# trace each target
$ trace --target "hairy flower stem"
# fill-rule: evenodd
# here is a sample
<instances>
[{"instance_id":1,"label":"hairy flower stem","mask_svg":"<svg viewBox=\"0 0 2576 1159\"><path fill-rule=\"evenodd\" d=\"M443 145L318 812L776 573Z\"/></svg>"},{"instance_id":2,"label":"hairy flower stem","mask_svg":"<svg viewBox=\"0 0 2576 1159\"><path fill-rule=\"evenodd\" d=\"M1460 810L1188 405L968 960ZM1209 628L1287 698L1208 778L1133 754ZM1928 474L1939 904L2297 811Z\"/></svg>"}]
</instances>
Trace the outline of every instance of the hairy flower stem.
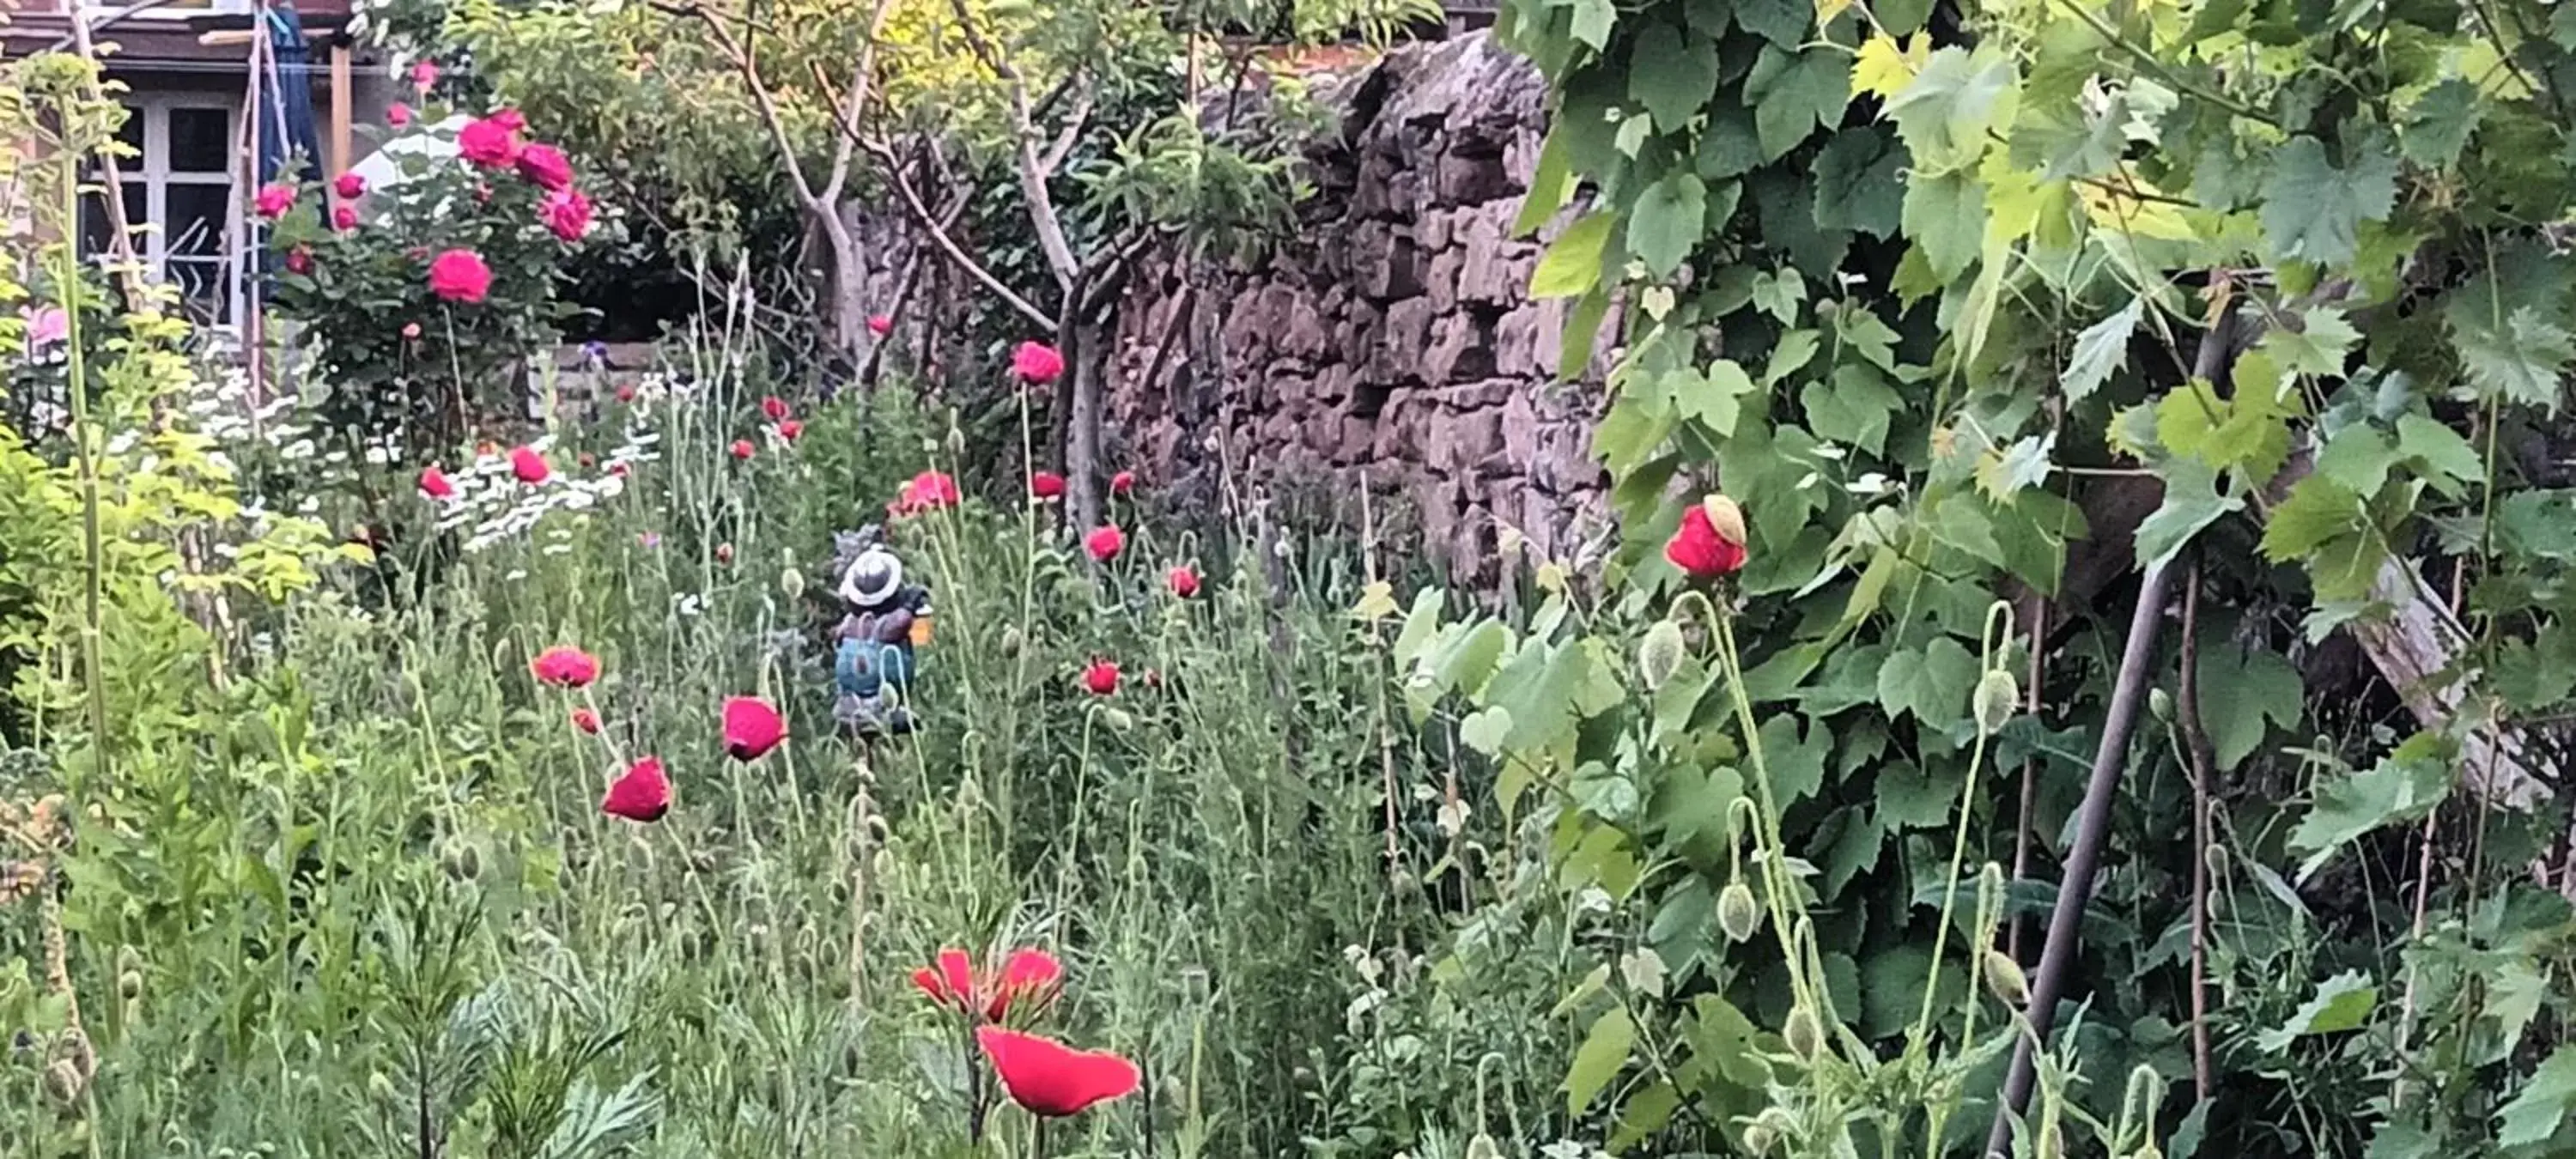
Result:
<instances>
[{"instance_id":1,"label":"hairy flower stem","mask_svg":"<svg viewBox=\"0 0 2576 1159\"><path fill-rule=\"evenodd\" d=\"M1981 696L1972 696L1971 709L1978 725L1970 763L1962 788L1951 856L1944 882L1944 891L1922 1005L1908 1049L1926 1048L1939 987L1938 971L1950 932L1977 796L1977 787L1985 764L1992 732L1984 716ZM1981 657L1981 674L1998 671L2013 634L2011 605L1999 601L1990 606L1981 636L1985 655ZM1978 973L1978 958L1987 947L1980 946L1969 949L1970 976Z\"/></svg>"},{"instance_id":2,"label":"hairy flower stem","mask_svg":"<svg viewBox=\"0 0 2576 1159\"><path fill-rule=\"evenodd\" d=\"M1701 596L1713 622L1732 701L1753 769L1759 807L1756 833L1766 897L1776 935L1781 943L1795 1001L1823 1018L1822 1007L1817 1003L1816 980L1803 968L1806 962L1795 940L1788 901L1795 884L1786 864L1785 845L1781 830L1781 811L1777 802L1743 678L1742 666L1729 617Z\"/></svg>"},{"instance_id":3,"label":"hairy flower stem","mask_svg":"<svg viewBox=\"0 0 2576 1159\"><path fill-rule=\"evenodd\" d=\"M98 467L93 446L95 431L90 410L83 337L79 266L73 244L65 240L55 248L55 279L66 321L67 392L72 413L76 467L81 489L84 557L83 616L79 637L96 784L107 785L110 772L108 717L101 644L103 635L103 562ZM62 222L79 222L79 183L68 171L60 183ZM67 148L59 160L67 169L80 163L81 151ZM66 126L75 123L76 111L65 101L56 114Z\"/></svg>"}]
</instances>

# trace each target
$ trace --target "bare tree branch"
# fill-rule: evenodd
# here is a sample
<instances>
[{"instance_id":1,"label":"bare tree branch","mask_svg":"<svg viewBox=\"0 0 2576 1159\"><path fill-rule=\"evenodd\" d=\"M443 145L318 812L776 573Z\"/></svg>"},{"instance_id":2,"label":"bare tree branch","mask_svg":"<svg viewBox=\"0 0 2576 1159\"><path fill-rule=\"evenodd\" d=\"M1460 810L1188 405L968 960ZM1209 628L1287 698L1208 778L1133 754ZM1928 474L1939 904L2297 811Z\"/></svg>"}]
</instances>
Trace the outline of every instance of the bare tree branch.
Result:
<instances>
[{"instance_id":1,"label":"bare tree branch","mask_svg":"<svg viewBox=\"0 0 2576 1159\"><path fill-rule=\"evenodd\" d=\"M893 155L891 148L881 142L871 141L863 145L886 171L908 216L927 232L932 242L952 264L1001 298L1004 303L1037 325L1053 330L1055 319L1010 288L960 248L939 219L934 217Z\"/></svg>"},{"instance_id":2,"label":"bare tree branch","mask_svg":"<svg viewBox=\"0 0 2576 1159\"><path fill-rule=\"evenodd\" d=\"M1019 72L983 34L964 0L950 0L961 31L978 58L1006 82L1010 100L1020 182L1033 227L1052 274L1065 292L1072 293L1081 272L1064 233L1059 215L1046 184L1048 170L1037 150L1037 135L1025 81Z\"/></svg>"}]
</instances>

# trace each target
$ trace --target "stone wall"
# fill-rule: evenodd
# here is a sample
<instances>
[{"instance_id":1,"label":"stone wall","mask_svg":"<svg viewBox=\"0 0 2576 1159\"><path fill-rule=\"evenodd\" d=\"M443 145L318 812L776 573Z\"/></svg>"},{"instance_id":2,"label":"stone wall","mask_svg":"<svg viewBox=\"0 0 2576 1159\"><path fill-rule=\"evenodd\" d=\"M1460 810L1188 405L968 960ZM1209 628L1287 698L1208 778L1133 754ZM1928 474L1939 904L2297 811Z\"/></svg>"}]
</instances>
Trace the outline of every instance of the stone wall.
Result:
<instances>
[{"instance_id":1,"label":"stone wall","mask_svg":"<svg viewBox=\"0 0 2576 1159\"><path fill-rule=\"evenodd\" d=\"M1215 309L1195 319L1174 319L1191 296L1178 266L1156 266L1125 302L1108 411L1112 457L1188 500L1225 501L1251 496L1356 523L1362 486L1380 501L1371 515L1394 535L1418 534L1431 559L1471 581L1497 579L1497 546L1508 526L1540 553L1565 559L1602 527L1603 476L1586 451L1601 402L1599 356L1575 385L1553 382L1566 303L1530 301L1526 289L1542 246L1508 237L1545 133L1544 82L1527 63L1477 34L1399 51L1340 84L1328 98L1344 122L1310 157L1315 194L1301 209L1297 239L1255 266L1222 273L1202 296Z\"/></svg>"}]
</instances>

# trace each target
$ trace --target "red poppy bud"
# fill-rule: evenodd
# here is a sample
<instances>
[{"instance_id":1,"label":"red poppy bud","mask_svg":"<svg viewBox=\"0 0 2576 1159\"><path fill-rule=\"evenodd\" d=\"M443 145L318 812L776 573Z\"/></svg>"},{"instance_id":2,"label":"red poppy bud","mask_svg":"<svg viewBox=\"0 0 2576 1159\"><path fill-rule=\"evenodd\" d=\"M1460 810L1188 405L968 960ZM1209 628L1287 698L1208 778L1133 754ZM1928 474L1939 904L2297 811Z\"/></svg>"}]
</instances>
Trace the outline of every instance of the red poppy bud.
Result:
<instances>
[{"instance_id":1,"label":"red poppy bud","mask_svg":"<svg viewBox=\"0 0 2576 1159\"><path fill-rule=\"evenodd\" d=\"M1733 573L1743 566L1748 556L1740 540L1729 541L1713 524L1710 512L1705 505L1695 504L1685 512L1680 526L1664 548L1667 559L1694 579L1709 580Z\"/></svg>"},{"instance_id":2,"label":"red poppy bud","mask_svg":"<svg viewBox=\"0 0 2576 1159\"><path fill-rule=\"evenodd\" d=\"M1131 495L1135 485L1135 477L1132 471L1122 470L1114 474L1110 481L1110 488L1113 495L1123 497Z\"/></svg>"},{"instance_id":3,"label":"red poppy bud","mask_svg":"<svg viewBox=\"0 0 2576 1159\"><path fill-rule=\"evenodd\" d=\"M408 341L416 341L422 336L422 329L418 322L409 322L404 325L401 331L401 336Z\"/></svg>"},{"instance_id":4,"label":"red poppy bud","mask_svg":"<svg viewBox=\"0 0 2576 1159\"><path fill-rule=\"evenodd\" d=\"M630 383L620 383L615 389L615 398L622 403L632 403L636 397L636 387Z\"/></svg>"},{"instance_id":5,"label":"red poppy bud","mask_svg":"<svg viewBox=\"0 0 2576 1159\"><path fill-rule=\"evenodd\" d=\"M762 412L771 420L776 421L786 418L790 412L788 405L781 399L775 396L765 396L761 403Z\"/></svg>"},{"instance_id":6,"label":"red poppy bud","mask_svg":"<svg viewBox=\"0 0 2576 1159\"><path fill-rule=\"evenodd\" d=\"M1169 570L1167 578L1170 589L1176 597L1186 599L1194 597L1201 588L1200 578L1193 568L1186 565L1176 565Z\"/></svg>"},{"instance_id":7,"label":"red poppy bud","mask_svg":"<svg viewBox=\"0 0 2576 1159\"><path fill-rule=\"evenodd\" d=\"M1087 552L1097 561L1105 563L1115 558L1124 548L1126 539L1122 531L1115 525L1104 525L1091 531L1085 538L1084 544Z\"/></svg>"},{"instance_id":8,"label":"red poppy bud","mask_svg":"<svg viewBox=\"0 0 2576 1159\"><path fill-rule=\"evenodd\" d=\"M869 317L866 324L872 334L881 338L889 334L893 327L892 319L886 315L879 314Z\"/></svg>"},{"instance_id":9,"label":"red poppy bud","mask_svg":"<svg viewBox=\"0 0 2576 1159\"><path fill-rule=\"evenodd\" d=\"M1116 691L1120 677L1120 669L1114 662L1096 658L1084 671L1083 682L1088 691L1097 696L1108 696Z\"/></svg>"},{"instance_id":10,"label":"red poppy bud","mask_svg":"<svg viewBox=\"0 0 2576 1159\"><path fill-rule=\"evenodd\" d=\"M1029 341L1020 344L1014 351L1012 359L1012 371L1027 384L1046 384L1054 382L1063 373L1064 365L1062 355L1052 347L1039 342Z\"/></svg>"},{"instance_id":11,"label":"red poppy bud","mask_svg":"<svg viewBox=\"0 0 2576 1159\"><path fill-rule=\"evenodd\" d=\"M719 563L730 564L734 557L734 549L730 543L721 543L714 550L714 557Z\"/></svg>"},{"instance_id":12,"label":"red poppy bud","mask_svg":"<svg viewBox=\"0 0 2576 1159\"><path fill-rule=\"evenodd\" d=\"M571 724L585 734L597 734L601 729L601 722L596 712L587 707L575 708L570 715Z\"/></svg>"},{"instance_id":13,"label":"red poppy bud","mask_svg":"<svg viewBox=\"0 0 2576 1159\"><path fill-rule=\"evenodd\" d=\"M803 425L800 420L791 418L780 421L776 427L777 434L784 441L792 443L800 437L803 430Z\"/></svg>"},{"instance_id":14,"label":"red poppy bud","mask_svg":"<svg viewBox=\"0 0 2576 1159\"><path fill-rule=\"evenodd\" d=\"M622 478L629 476L631 468L629 464L623 461L612 463L609 469L611 474Z\"/></svg>"},{"instance_id":15,"label":"red poppy bud","mask_svg":"<svg viewBox=\"0 0 2576 1159\"><path fill-rule=\"evenodd\" d=\"M601 807L605 814L640 822L655 822L667 813L672 797L671 786L657 757L647 756L637 761L611 785L603 799Z\"/></svg>"},{"instance_id":16,"label":"red poppy bud","mask_svg":"<svg viewBox=\"0 0 2576 1159\"><path fill-rule=\"evenodd\" d=\"M746 439L738 439L731 444L730 451L732 457L739 461L750 459L755 454L755 449L752 443Z\"/></svg>"},{"instance_id":17,"label":"red poppy bud","mask_svg":"<svg viewBox=\"0 0 2576 1159\"><path fill-rule=\"evenodd\" d=\"M786 737L786 724L778 710L766 701L755 697L736 696L728 699L723 706L723 741L727 754L740 761L755 760L775 748Z\"/></svg>"}]
</instances>

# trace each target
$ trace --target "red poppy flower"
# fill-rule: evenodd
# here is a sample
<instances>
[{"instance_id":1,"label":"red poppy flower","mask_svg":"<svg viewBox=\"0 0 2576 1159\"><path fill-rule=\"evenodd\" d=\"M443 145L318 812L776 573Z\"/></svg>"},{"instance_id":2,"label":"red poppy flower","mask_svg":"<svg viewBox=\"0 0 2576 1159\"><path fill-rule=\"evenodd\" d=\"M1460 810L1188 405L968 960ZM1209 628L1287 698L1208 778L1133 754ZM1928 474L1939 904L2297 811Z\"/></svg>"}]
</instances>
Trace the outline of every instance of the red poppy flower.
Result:
<instances>
[{"instance_id":1,"label":"red poppy flower","mask_svg":"<svg viewBox=\"0 0 2576 1159\"><path fill-rule=\"evenodd\" d=\"M951 948L940 952L935 967L916 970L911 979L933 1002L999 1022L1015 1003L1050 998L1064 976L1062 966L1055 957L1041 950L1023 949L1012 952L999 971L975 970L967 951Z\"/></svg>"},{"instance_id":2,"label":"red poppy flower","mask_svg":"<svg viewBox=\"0 0 2576 1159\"><path fill-rule=\"evenodd\" d=\"M1069 1117L1101 1102L1122 1098L1136 1090L1142 1076L1134 1063L1114 1053L1076 1050L1050 1038L989 1026L978 1029L977 1039L1013 1100L1034 1114L1044 1117Z\"/></svg>"},{"instance_id":3,"label":"red poppy flower","mask_svg":"<svg viewBox=\"0 0 2576 1159\"><path fill-rule=\"evenodd\" d=\"M1066 489L1066 481L1061 475L1046 471L1038 471L1031 474L1029 484L1029 491L1032 498L1039 500L1051 500L1061 497Z\"/></svg>"},{"instance_id":4,"label":"red poppy flower","mask_svg":"<svg viewBox=\"0 0 2576 1159\"><path fill-rule=\"evenodd\" d=\"M386 109L386 120L389 126L398 129L406 127L412 119L412 111L409 106L401 102L393 102Z\"/></svg>"},{"instance_id":5,"label":"red poppy flower","mask_svg":"<svg viewBox=\"0 0 2576 1159\"><path fill-rule=\"evenodd\" d=\"M453 484L437 466L433 465L423 469L419 477L418 486L423 495L434 500L447 500L458 494Z\"/></svg>"},{"instance_id":6,"label":"red poppy flower","mask_svg":"<svg viewBox=\"0 0 2576 1159\"><path fill-rule=\"evenodd\" d=\"M1169 588L1176 597L1186 599L1194 597L1200 589L1201 583L1199 575L1189 565L1176 565L1169 570L1167 577Z\"/></svg>"},{"instance_id":7,"label":"red poppy flower","mask_svg":"<svg viewBox=\"0 0 2576 1159\"><path fill-rule=\"evenodd\" d=\"M667 813L672 797L671 786L657 757L648 756L638 760L610 786L602 801L602 811L610 815L640 822L657 821Z\"/></svg>"},{"instance_id":8,"label":"red poppy flower","mask_svg":"<svg viewBox=\"0 0 2576 1159\"><path fill-rule=\"evenodd\" d=\"M620 383L615 389L615 398L621 403L632 403L636 397L636 387L631 383Z\"/></svg>"},{"instance_id":9,"label":"red poppy flower","mask_svg":"<svg viewBox=\"0 0 2576 1159\"><path fill-rule=\"evenodd\" d=\"M791 413L788 404L776 396L765 396L761 403L761 408L766 417L774 421L786 418Z\"/></svg>"},{"instance_id":10,"label":"red poppy flower","mask_svg":"<svg viewBox=\"0 0 2576 1159\"><path fill-rule=\"evenodd\" d=\"M782 440L792 443L800 437L803 429L803 425L800 420L790 418L778 422L776 426L777 433Z\"/></svg>"},{"instance_id":11,"label":"red poppy flower","mask_svg":"<svg viewBox=\"0 0 2576 1159\"><path fill-rule=\"evenodd\" d=\"M547 649L530 662L532 674L541 682L555 686L575 688L589 685L599 677L601 665L597 658L571 645L558 645Z\"/></svg>"},{"instance_id":12,"label":"red poppy flower","mask_svg":"<svg viewBox=\"0 0 2576 1159\"><path fill-rule=\"evenodd\" d=\"M1730 538L1716 526L1706 504L1694 504L1685 512L1680 526L1665 547L1666 558L1693 579L1712 579L1738 571L1746 563L1747 553L1741 540L1740 519L1735 538Z\"/></svg>"},{"instance_id":13,"label":"red poppy flower","mask_svg":"<svg viewBox=\"0 0 2576 1159\"><path fill-rule=\"evenodd\" d=\"M1136 480L1132 471L1122 470L1114 474L1110 481L1110 488L1113 495L1123 497L1128 496L1132 493Z\"/></svg>"},{"instance_id":14,"label":"red poppy flower","mask_svg":"<svg viewBox=\"0 0 2576 1159\"><path fill-rule=\"evenodd\" d=\"M1122 531L1115 525L1104 525L1093 530L1085 537L1084 544L1086 550L1096 561L1107 562L1115 558L1124 548L1126 539Z\"/></svg>"},{"instance_id":15,"label":"red poppy flower","mask_svg":"<svg viewBox=\"0 0 2576 1159\"><path fill-rule=\"evenodd\" d=\"M1054 382L1063 372L1064 364L1061 354L1049 345L1033 341L1025 341L1015 349L1012 358L1012 371L1027 384L1046 384Z\"/></svg>"},{"instance_id":16,"label":"red poppy flower","mask_svg":"<svg viewBox=\"0 0 2576 1159\"><path fill-rule=\"evenodd\" d=\"M888 506L890 514L903 516L933 509L954 506L960 501L960 492L953 478L936 470L922 472L901 486L896 501Z\"/></svg>"},{"instance_id":17,"label":"red poppy flower","mask_svg":"<svg viewBox=\"0 0 2576 1159\"><path fill-rule=\"evenodd\" d=\"M738 439L731 444L730 453L737 460L747 460L754 456L755 450L753 445L748 439Z\"/></svg>"},{"instance_id":18,"label":"red poppy flower","mask_svg":"<svg viewBox=\"0 0 2576 1159\"><path fill-rule=\"evenodd\" d=\"M942 949L937 958L936 969L927 968L915 970L912 981L934 1002L945 1005L956 1005L963 1009L972 1009L976 983L971 957L964 949Z\"/></svg>"},{"instance_id":19,"label":"red poppy flower","mask_svg":"<svg viewBox=\"0 0 2576 1159\"><path fill-rule=\"evenodd\" d=\"M439 66L433 60L423 59L414 64L411 71L411 79L415 87L424 92L435 86L440 74Z\"/></svg>"},{"instance_id":20,"label":"red poppy flower","mask_svg":"<svg viewBox=\"0 0 2576 1159\"><path fill-rule=\"evenodd\" d=\"M541 454L526 445L512 449L510 456L513 474L522 482L531 485L542 484L550 477L550 468Z\"/></svg>"},{"instance_id":21,"label":"red poppy flower","mask_svg":"<svg viewBox=\"0 0 2576 1159\"><path fill-rule=\"evenodd\" d=\"M601 722L596 712L587 707L581 707L573 710L570 715L571 724L584 734L597 734L601 729Z\"/></svg>"},{"instance_id":22,"label":"red poppy flower","mask_svg":"<svg viewBox=\"0 0 2576 1159\"><path fill-rule=\"evenodd\" d=\"M1083 684L1093 695L1108 696L1116 691L1120 677L1120 669L1114 662L1103 659L1094 659L1085 670L1083 676Z\"/></svg>"},{"instance_id":23,"label":"red poppy flower","mask_svg":"<svg viewBox=\"0 0 2576 1159\"><path fill-rule=\"evenodd\" d=\"M786 724L778 710L766 701L757 697L738 696L727 699L723 707L723 743L728 754L741 762L755 760L775 748L786 736Z\"/></svg>"},{"instance_id":24,"label":"red poppy flower","mask_svg":"<svg viewBox=\"0 0 2576 1159\"><path fill-rule=\"evenodd\" d=\"M866 324L871 333L878 337L883 337L889 334L894 326L892 320L888 315L878 314L868 318Z\"/></svg>"}]
</instances>

